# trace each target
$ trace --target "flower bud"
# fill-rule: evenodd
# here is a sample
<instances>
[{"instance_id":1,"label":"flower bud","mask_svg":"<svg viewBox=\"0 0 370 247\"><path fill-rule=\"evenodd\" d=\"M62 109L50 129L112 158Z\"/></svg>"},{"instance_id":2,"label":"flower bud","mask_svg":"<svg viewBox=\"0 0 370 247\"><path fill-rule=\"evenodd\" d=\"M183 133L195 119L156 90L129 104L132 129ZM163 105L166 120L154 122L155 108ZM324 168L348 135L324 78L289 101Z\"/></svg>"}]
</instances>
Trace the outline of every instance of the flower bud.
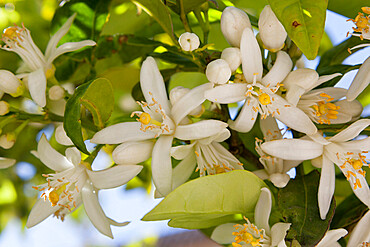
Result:
<instances>
[{"instance_id":1,"label":"flower bud","mask_svg":"<svg viewBox=\"0 0 370 247\"><path fill-rule=\"evenodd\" d=\"M236 47L240 47L240 43L242 34L244 29L248 27L248 28L252 28L250 22L248 15L243 11L235 7L231 6L225 8L222 14L221 19L221 30L225 38L230 45Z\"/></svg>"},{"instance_id":2,"label":"flower bud","mask_svg":"<svg viewBox=\"0 0 370 247\"><path fill-rule=\"evenodd\" d=\"M0 101L0 116L2 116L6 115L9 111L9 104L5 101Z\"/></svg>"},{"instance_id":3,"label":"flower bud","mask_svg":"<svg viewBox=\"0 0 370 247\"><path fill-rule=\"evenodd\" d=\"M273 52L275 52L283 48L284 44L287 34L283 26L279 21L269 5L266 5L262 11L260 15L258 23L260 36L265 47L267 49Z\"/></svg>"},{"instance_id":4,"label":"flower bud","mask_svg":"<svg viewBox=\"0 0 370 247\"><path fill-rule=\"evenodd\" d=\"M8 149L12 148L16 140L16 137L14 133L7 133L5 134L0 136L0 147L5 148L3 149Z\"/></svg>"},{"instance_id":5,"label":"flower bud","mask_svg":"<svg viewBox=\"0 0 370 247\"><path fill-rule=\"evenodd\" d=\"M179 86L174 88L170 91L170 101L173 106L176 102L177 102L186 94L190 91L190 89L182 87L183 86ZM200 105L193 110L188 114L194 116L198 116L202 114L204 111L204 107L203 109L202 105Z\"/></svg>"},{"instance_id":6,"label":"flower bud","mask_svg":"<svg viewBox=\"0 0 370 247\"><path fill-rule=\"evenodd\" d=\"M200 41L198 36L194 33L184 32L179 38L179 43L183 51L192 51L198 48L200 44Z\"/></svg>"},{"instance_id":7,"label":"flower bud","mask_svg":"<svg viewBox=\"0 0 370 247\"><path fill-rule=\"evenodd\" d=\"M23 89L21 81L11 72L6 70L0 70L0 90L4 91L6 93L10 94L15 97L16 97L22 94L23 92L22 87Z\"/></svg>"},{"instance_id":8,"label":"flower bud","mask_svg":"<svg viewBox=\"0 0 370 247\"><path fill-rule=\"evenodd\" d=\"M137 164L145 161L151 157L152 151L154 145L154 141L140 141L138 142L126 142L116 147L112 154L112 157L115 163L120 164Z\"/></svg>"},{"instance_id":9,"label":"flower bud","mask_svg":"<svg viewBox=\"0 0 370 247\"><path fill-rule=\"evenodd\" d=\"M241 58L240 49L235 47L230 47L223 50L221 55L221 59L225 60L228 64L232 72L236 71L239 66L240 66L241 62Z\"/></svg>"},{"instance_id":10,"label":"flower bud","mask_svg":"<svg viewBox=\"0 0 370 247\"><path fill-rule=\"evenodd\" d=\"M213 83L219 84L223 84L227 83L231 75L231 71L229 65L225 60L221 59L218 59L211 62L207 65L206 71L206 75L209 81Z\"/></svg>"},{"instance_id":11,"label":"flower bud","mask_svg":"<svg viewBox=\"0 0 370 247\"><path fill-rule=\"evenodd\" d=\"M67 135L64 129L63 125L59 125L55 130L55 138L58 143L63 145L68 146L73 145L73 143L69 137Z\"/></svg>"},{"instance_id":12,"label":"flower bud","mask_svg":"<svg viewBox=\"0 0 370 247\"><path fill-rule=\"evenodd\" d=\"M53 86L49 89L49 99L52 100L56 100L54 101L62 99L64 96L65 91L61 86L57 85Z\"/></svg>"}]
</instances>

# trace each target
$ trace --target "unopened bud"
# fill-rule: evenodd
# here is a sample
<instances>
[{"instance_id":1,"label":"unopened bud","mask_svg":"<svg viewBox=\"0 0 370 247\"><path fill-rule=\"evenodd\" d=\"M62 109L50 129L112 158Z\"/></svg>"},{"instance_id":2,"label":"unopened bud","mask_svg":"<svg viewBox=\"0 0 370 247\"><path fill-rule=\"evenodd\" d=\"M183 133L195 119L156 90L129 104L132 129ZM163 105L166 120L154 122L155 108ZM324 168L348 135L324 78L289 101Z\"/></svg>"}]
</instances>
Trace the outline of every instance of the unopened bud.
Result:
<instances>
[{"instance_id":1,"label":"unopened bud","mask_svg":"<svg viewBox=\"0 0 370 247\"><path fill-rule=\"evenodd\" d=\"M16 97L22 94L23 92L23 87L21 82L12 72L5 70L0 70L0 90L12 95L12 96Z\"/></svg>"},{"instance_id":2,"label":"unopened bud","mask_svg":"<svg viewBox=\"0 0 370 247\"><path fill-rule=\"evenodd\" d=\"M56 85L54 86L52 86L49 90L49 99L52 100L56 100L54 101L62 99L64 96L65 92L64 88L60 87L62 86Z\"/></svg>"},{"instance_id":3,"label":"unopened bud","mask_svg":"<svg viewBox=\"0 0 370 247\"><path fill-rule=\"evenodd\" d=\"M3 149L8 149L12 148L16 140L16 137L14 133L7 133L5 134L0 136L0 147L5 148Z\"/></svg>"},{"instance_id":4,"label":"unopened bud","mask_svg":"<svg viewBox=\"0 0 370 247\"><path fill-rule=\"evenodd\" d=\"M199 47L200 43L199 37L194 33L184 32L179 38L179 43L183 51L191 51L195 50Z\"/></svg>"},{"instance_id":5,"label":"unopened bud","mask_svg":"<svg viewBox=\"0 0 370 247\"><path fill-rule=\"evenodd\" d=\"M259 18L258 24L260 36L265 47L267 49L273 52L275 52L283 48L285 40L287 36L287 32L285 30L283 26L279 21L269 5L266 5L262 11Z\"/></svg>"},{"instance_id":6,"label":"unopened bud","mask_svg":"<svg viewBox=\"0 0 370 247\"><path fill-rule=\"evenodd\" d=\"M221 59L225 60L228 64L232 72L236 71L240 65L241 63L241 56L240 49L235 47L230 47L223 50L221 55Z\"/></svg>"},{"instance_id":7,"label":"unopened bud","mask_svg":"<svg viewBox=\"0 0 370 247\"><path fill-rule=\"evenodd\" d=\"M244 29L247 28L252 28L250 22L248 15L243 11L235 7L231 6L230 6L226 8L225 8L222 14L221 19L221 30L225 38L230 45L236 47L240 47L240 43L242 34Z\"/></svg>"},{"instance_id":8,"label":"unopened bud","mask_svg":"<svg viewBox=\"0 0 370 247\"><path fill-rule=\"evenodd\" d=\"M0 101L0 116L2 116L6 115L9 111L9 104L5 101Z\"/></svg>"},{"instance_id":9,"label":"unopened bud","mask_svg":"<svg viewBox=\"0 0 370 247\"><path fill-rule=\"evenodd\" d=\"M120 145L116 147L112 154L113 161L117 164L137 164L145 161L151 157L152 151L154 145L154 141L140 141L138 142L127 142Z\"/></svg>"},{"instance_id":10,"label":"unopened bud","mask_svg":"<svg viewBox=\"0 0 370 247\"><path fill-rule=\"evenodd\" d=\"M209 81L213 83L219 84L223 84L227 83L231 75L231 71L229 65L225 60L221 59L218 59L211 62L207 65L206 71L206 75Z\"/></svg>"},{"instance_id":11,"label":"unopened bud","mask_svg":"<svg viewBox=\"0 0 370 247\"><path fill-rule=\"evenodd\" d=\"M182 87L183 86L179 86L174 88L170 91L170 100L172 105L173 105L177 102L186 94L190 91L190 89ZM196 116L203 114L204 110L205 109L201 106L203 105L199 105L189 113L189 115Z\"/></svg>"},{"instance_id":12,"label":"unopened bud","mask_svg":"<svg viewBox=\"0 0 370 247\"><path fill-rule=\"evenodd\" d=\"M55 130L55 137L57 142L63 145L68 146L73 145L73 142L71 140L67 135L63 127L63 125L59 125Z\"/></svg>"}]
</instances>

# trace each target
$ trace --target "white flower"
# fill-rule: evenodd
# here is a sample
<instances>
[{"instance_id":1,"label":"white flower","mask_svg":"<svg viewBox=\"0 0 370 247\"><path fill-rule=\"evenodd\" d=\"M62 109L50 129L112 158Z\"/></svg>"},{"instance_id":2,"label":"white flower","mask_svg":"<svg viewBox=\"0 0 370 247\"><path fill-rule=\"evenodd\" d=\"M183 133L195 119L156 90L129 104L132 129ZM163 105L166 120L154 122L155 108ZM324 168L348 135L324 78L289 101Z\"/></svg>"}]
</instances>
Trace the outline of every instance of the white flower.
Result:
<instances>
[{"instance_id":1,"label":"white flower","mask_svg":"<svg viewBox=\"0 0 370 247\"><path fill-rule=\"evenodd\" d=\"M315 247L329 247L327 246L334 247L341 247L341 245L337 242L340 238L345 236L348 233L346 229L341 228L339 229L331 230L327 231L325 235ZM350 246L349 244L348 246Z\"/></svg>"},{"instance_id":2,"label":"white flower","mask_svg":"<svg viewBox=\"0 0 370 247\"><path fill-rule=\"evenodd\" d=\"M225 38L230 45L236 47L240 47L241 37L244 29L247 28L252 29L248 15L243 11L235 7L231 6L227 7L227 9L226 7L222 13L220 25L221 25L221 30Z\"/></svg>"},{"instance_id":3,"label":"white flower","mask_svg":"<svg viewBox=\"0 0 370 247\"><path fill-rule=\"evenodd\" d=\"M49 90L49 99L52 100L56 101L59 100L63 99L64 95L65 95L65 91L64 88L58 85L56 85L52 86Z\"/></svg>"},{"instance_id":4,"label":"white flower","mask_svg":"<svg viewBox=\"0 0 370 247\"><path fill-rule=\"evenodd\" d=\"M303 162L299 160L295 161L289 160L285 160L272 156L267 155L262 149L261 146L262 140L256 139L256 145L255 147L256 151L260 156L260 161L264 168L264 169L253 171L253 173L263 180L268 179L277 187L282 188L286 186L290 179L290 176L286 173L291 169ZM282 139L282 134L278 127L276 120L270 116L265 119L260 119L260 127L262 132L264 136L264 140L267 141Z\"/></svg>"},{"instance_id":5,"label":"white flower","mask_svg":"<svg viewBox=\"0 0 370 247\"><path fill-rule=\"evenodd\" d=\"M370 226L370 211L369 209L357 224L353 230L350 236L347 247L367 247L370 241L370 230L369 232Z\"/></svg>"},{"instance_id":6,"label":"white flower","mask_svg":"<svg viewBox=\"0 0 370 247\"><path fill-rule=\"evenodd\" d=\"M221 244L228 244L232 243L233 247L247 247L251 246L272 247L276 246L283 247L287 247L284 240L287 231L290 227L291 223L281 223L281 222L274 224L270 230L269 219L271 211L272 202L270 189L266 188L262 188L261 193L255 208L255 212L254 216L255 220L255 224L253 224L246 218L247 223L242 225L233 223L224 224L216 227L211 236L212 239Z\"/></svg>"},{"instance_id":7,"label":"white flower","mask_svg":"<svg viewBox=\"0 0 370 247\"><path fill-rule=\"evenodd\" d=\"M13 96L14 97L16 97L22 94L23 92L23 87L22 83L12 72L5 70L0 70L0 91L3 92L7 93Z\"/></svg>"},{"instance_id":8,"label":"white flower","mask_svg":"<svg viewBox=\"0 0 370 247\"><path fill-rule=\"evenodd\" d=\"M309 116L310 119L316 123L323 124L336 124L349 122L357 119L362 112L363 108L360 102L356 100L350 101L341 98L346 97L347 90L343 88L328 87L326 88L312 89L319 85L342 74L336 73L331 75L327 75L319 77L318 73L315 70L303 68L305 69L298 69L289 73L283 82L284 86L287 90L286 97L285 97L287 101L296 106Z\"/></svg>"},{"instance_id":9,"label":"white flower","mask_svg":"<svg viewBox=\"0 0 370 247\"><path fill-rule=\"evenodd\" d=\"M262 41L265 48L273 52L275 52L283 48L285 40L287 36L287 32L285 30L283 26L279 21L269 5L266 5L262 11L260 15L258 23L259 31L260 36Z\"/></svg>"},{"instance_id":10,"label":"white flower","mask_svg":"<svg viewBox=\"0 0 370 247\"><path fill-rule=\"evenodd\" d=\"M55 130L55 138L58 143L62 145L68 146L73 145L73 143L69 137L67 135L64 129L63 124L62 124L58 126L57 126Z\"/></svg>"},{"instance_id":11,"label":"white flower","mask_svg":"<svg viewBox=\"0 0 370 247\"><path fill-rule=\"evenodd\" d=\"M348 92L346 96L349 101L352 101L369 85L370 81L370 57L368 57L361 66L356 75L349 88Z\"/></svg>"},{"instance_id":12,"label":"white flower","mask_svg":"<svg viewBox=\"0 0 370 247\"><path fill-rule=\"evenodd\" d=\"M51 38L48 44L44 55L35 44L32 39L30 32L27 28L15 26L7 28L4 32L2 38L6 45L1 48L5 50L17 53L22 59L25 64L17 71L21 74L17 77L25 78L28 83L28 87L32 98L39 106L44 107L46 103L46 97L45 93L46 91L47 79L53 75L55 69L52 64L55 59L62 54L80 49L86 46L93 46L97 43L91 40L86 40L78 42L73 42L65 43L57 47L60 40L69 30L76 15L76 12L65 23Z\"/></svg>"},{"instance_id":13,"label":"white flower","mask_svg":"<svg viewBox=\"0 0 370 247\"><path fill-rule=\"evenodd\" d=\"M194 33L193 33L186 32L179 36L179 43L183 51L192 51L198 49L200 42L199 37Z\"/></svg>"},{"instance_id":14,"label":"white flower","mask_svg":"<svg viewBox=\"0 0 370 247\"><path fill-rule=\"evenodd\" d=\"M182 161L173 169L173 189L186 182L189 178L197 165L196 171L200 173L200 176L210 175L228 172L237 169L243 169L242 163L237 159L224 147L220 143L230 137L230 132L226 129L228 125L225 125L223 129L217 133L206 138L191 140L191 144L172 147L171 152L172 157Z\"/></svg>"},{"instance_id":15,"label":"white flower","mask_svg":"<svg viewBox=\"0 0 370 247\"><path fill-rule=\"evenodd\" d=\"M232 72L236 71L241 64L241 58L240 49L236 47L228 47L223 50L221 55L221 59L225 60L228 64Z\"/></svg>"},{"instance_id":16,"label":"white flower","mask_svg":"<svg viewBox=\"0 0 370 247\"><path fill-rule=\"evenodd\" d=\"M207 79L211 82L217 84L223 84L227 83L231 75L231 70L228 63L224 60L222 59L218 59L211 62L207 65L206 72Z\"/></svg>"},{"instance_id":17,"label":"white flower","mask_svg":"<svg viewBox=\"0 0 370 247\"><path fill-rule=\"evenodd\" d=\"M237 102L245 100L244 105L235 121L229 121L230 128L242 132L248 132L253 126L256 120L258 113L264 118L270 115L278 119L288 126L298 131L305 133L312 134L317 131L316 127L304 112L289 103L279 95L277 93L282 82L292 68L292 62L288 54L282 51L277 52L277 58L274 65L268 73L262 78L262 73L263 69L260 49L252 31L246 27L243 32L240 49L241 53L243 73L244 77L235 75L234 83L230 83L222 85L218 85L211 89L205 92L205 96L209 101L225 104Z\"/></svg>"},{"instance_id":18,"label":"white flower","mask_svg":"<svg viewBox=\"0 0 370 247\"><path fill-rule=\"evenodd\" d=\"M113 238L110 225L122 226L128 224L128 222L118 223L107 217L104 213L98 201L98 189L107 189L117 187L126 183L138 174L141 170L143 166L133 165L119 165L100 171L92 171L88 163L81 161L81 153L75 148L68 148L66 151L66 157L62 155L51 147L43 134L38 144L36 156L47 166L56 172L55 174L42 175L46 177L47 183L34 187L38 191L43 192L32 209L26 224L28 228L35 226L52 214L63 220L66 214L70 213L83 203L86 213L95 227L103 234L109 237Z\"/></svg>"},{"instance_id":19,"label":"white flower","mask_svg":"<svg viewBox=\"0 0 370 247\"><path fill-rule=\"evenodd\" d=\"M9 114L9 103L5 101L0 101L0 116L3 116L7 114L8 112Z\"/></svg>"},{"instance_id":20,"label":"white flower","mask_svg":"<svg viewBox=\"0 0 370 247\"><path fill-rule=\"evenodd\" d=\"M302 160L313 159L312 164L317 167L321 167L321 174L318 195L318 200L321 218L325 219L334 193L335 185L335 170L334 163L338 166L349 182L354 193L365 205L370 206L370 193L369 186L365 177L365 173L362 169L363 166L368 166L365 155L370 149L370 137L359 140L354 140L363 129L370 125L370 120L366 119L362 119L355 122L339 133L332 137L325 139L321 134L317 133L314 135L310 136L313 140L292 139L278 140L263 143L261 146L263 151L269 154L283 159L292 160Z\"/></svg>"},{"instance_id":21,"label":"white flower","mask_svg":"<svg viewBox=\"0 0 370 247\"><path fill-rule=\"evenodd\" d=\"M191 140L205 138L220 132L228 124L214 120L204 120L191 124L182 124L182 120L191 112L204 102L204 91L212 87L211 83L204 84L192 89L172 105L168 99L164 82L155 61L152 57L148 57L142 64L140 76L140 85L146 102L139 102L143 110L133 112L132 116L137 115L137 122L126 122L113 125L106 128L96 133L90 141L94 143L107 144L117 144L131 142L138 148L138 151L132 151L132 155L138 155L138 157L133 157L134 160L142 160L147 157L152 157L151 165L152 169L152 177L158 193L164 196L171 192L173 183L171 157L170 152L172 145L173 137L182 140ZM140 142L149 140L159 137L155 142L145 142L145 148L141 149ZM128 146L122 148L116 147L126 151ZM123 155L115 154L116 158ZM150 145L154 145L151 150Z\"/></svg>"}]
</instances>

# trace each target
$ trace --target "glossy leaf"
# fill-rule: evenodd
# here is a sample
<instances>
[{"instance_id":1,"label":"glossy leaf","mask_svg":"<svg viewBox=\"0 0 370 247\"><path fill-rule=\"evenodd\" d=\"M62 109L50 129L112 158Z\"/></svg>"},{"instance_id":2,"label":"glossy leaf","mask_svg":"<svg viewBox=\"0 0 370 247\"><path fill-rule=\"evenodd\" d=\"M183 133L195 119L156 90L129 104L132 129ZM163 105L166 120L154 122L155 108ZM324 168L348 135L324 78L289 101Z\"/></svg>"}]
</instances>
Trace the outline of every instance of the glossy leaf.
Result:
<instances>
[{"instance_id":1,"label":"glossy leaf","mask_svg":"<svg viewBox=\"0 0 370 247\"><path fill-rule=\"evenodd\" d=\"M296 44L309 60L313 60L317 55L324 29L328 0L319 0L315 1L307 0L288 0L284 1L276 0L268 0L269 3L272 9L280 21L284 26L289 36Z\"/></svg>"},{"instance_id":2,"label":"glossy leaf","mask_svg":"<svg viewBox=\"0 0 370 247\"><path fill-rule=\"evenodd\" d=\"M333 198L326 220L321 220L319 213L317 195L320 176L316 170L307 175L291 180L285 188L279 190L277 196L277 202L279 210L286 222L292 223L287 236L287 240L297 240L301 246L313 246L319 242L328 229L335 210L335 201Z\"/></svg>"},{"instance_id":3,"label":"glossy leaf","mask_svg":"<svg viewBox=\"0 0 370 247\"><path fill-rule=\"evenodd\" d=\"M207 78L204 73L196 72L181 72L174 74L171 78L169 84L169 90L171 90L176 87L178 86L182 86L190 89L203 84L209 82Z\"/></svg>"},{"instance_id":4,"label":"glossy leaf","mask_svg":"<svg viewBox=\"0 0 370 247\"><path fill-rule=\"evenodd\" d=\"M217 175L207 176L196 179L182 185L176 189L167 196L154 209L144 216L142 220L147 221L170 219L169 225L174 227L191 228L205 228L218 225L227 222L232 222L235 214L240 214L249 216L253 215L254 209L260 193L260 189L265 186L264 182L257 177L253 173L243 170L239 170Z\"/></svg>"},{"instance_id":5,"label":"glossy leaf","mask_svg":"<svg viewBox=\"0 0 370 247\"><path fill-rule=\"evenodd\" d=\"M186 14L194 10L199 7L207 1L212 2L216 5L218 3L214 0L176 0L168 0L170 1L166 1L166 5L174 11L175 13L180 14L180 6L178 5L182 4L184 9L184 13ZM183 3L180 3L181 2Z\"/></svg>"},{"instance_id":6,"label":"glossy leaf","mask_svg":"<svg viewBox=\"0 0 370 247\"><path fill-rule=\"evenodd\" d=\"M337 13L354 19L355 17L361 9L361 7L367 6L364 0L350 0L352 1L344 0L337 0L333 1L329 1L328 8L330 10Z\"/></svg>"}]
</instances>

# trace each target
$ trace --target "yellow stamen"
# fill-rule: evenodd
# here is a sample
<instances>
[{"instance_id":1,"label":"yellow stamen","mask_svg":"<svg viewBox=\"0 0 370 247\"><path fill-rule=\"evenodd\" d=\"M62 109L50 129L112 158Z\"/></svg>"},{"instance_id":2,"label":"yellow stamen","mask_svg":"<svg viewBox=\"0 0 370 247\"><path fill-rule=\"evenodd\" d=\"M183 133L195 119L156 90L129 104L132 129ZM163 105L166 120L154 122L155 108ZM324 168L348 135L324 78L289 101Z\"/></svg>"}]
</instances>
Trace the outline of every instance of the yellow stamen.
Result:
<instances>
[{"instance_id":1,"label":"yellow stamen","mask_svg":"<svg viewBox=\"0 0 370 247\"><path fill-rule=\"evenodd\" d=\"M8 37L6 38L13 39L13 40L17 37L18 37L17 29L18 31L17 27L8 27L10 28L6 28L3 33L3 36Z\"/></svg>"},{"instance_id":2,"label":"yellow stamen","mask_svg":"<svg viewBox=\"0 0 370 247\"><path fill-rule=\"evenodd\" d=\"M270 96L266 93L263 93L258 96L259 101L262 105L266 105L271 104L271 100Z\"/></svg>"},{"instance_id":3,"label":"yellow stamen","mask_svg":"<svg viewBox=\"0 0 370 247\"><path fill-rule=\"evenodd\" d=\"M139 122L143 123L145 125L149 124L151 120L151 118L150 114L144 112L144 113L141 114L139 118Z\"/></svg>"},{"instance_id":4,"label":"yellow stamen","mask_svg":"<svg viewBox=\"0 0 370 247\"><path fill-rule=\"evenodd\" d=\"M351 164L353 167L353 168L357 170L362 168L363 164L361 160L357 159L359 160L351 160Z\"/></svg>"},{"instance_id":5,"label":"yellow stamen","mask_svg":"<svg viewBox=\"0 0 370 247\"><path fill-rule=\"evenodd\" d=\"M59 200L59 194L53 190L53 191L50 192L48 198L53 207L56 206Z\"/></svg>"}]
</instances>

